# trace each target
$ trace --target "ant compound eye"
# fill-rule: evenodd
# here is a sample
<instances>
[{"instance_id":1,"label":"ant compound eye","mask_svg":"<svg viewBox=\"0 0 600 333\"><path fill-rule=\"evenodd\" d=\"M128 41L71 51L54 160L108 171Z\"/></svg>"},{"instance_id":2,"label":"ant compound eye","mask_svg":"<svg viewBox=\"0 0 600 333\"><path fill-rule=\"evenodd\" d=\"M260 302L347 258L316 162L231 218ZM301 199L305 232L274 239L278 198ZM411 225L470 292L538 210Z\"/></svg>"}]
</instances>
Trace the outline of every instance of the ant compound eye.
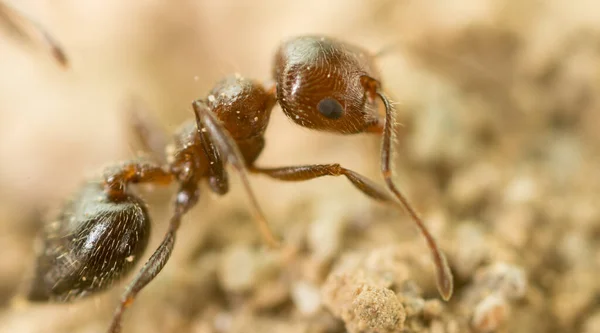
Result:
<instances>
[{"instance_id":1,"label":"ant compound eye","mask_svg":"<svg viewBox=\"0 0 600 333\"><path fill-rule=\"evenodd\" d=\"M332 98L324 98L318 103L317 107L320 113L326 117L330 119L338 119L344 114L344 110L341 104L336 100Z\"/></svg>"}]
</instances>

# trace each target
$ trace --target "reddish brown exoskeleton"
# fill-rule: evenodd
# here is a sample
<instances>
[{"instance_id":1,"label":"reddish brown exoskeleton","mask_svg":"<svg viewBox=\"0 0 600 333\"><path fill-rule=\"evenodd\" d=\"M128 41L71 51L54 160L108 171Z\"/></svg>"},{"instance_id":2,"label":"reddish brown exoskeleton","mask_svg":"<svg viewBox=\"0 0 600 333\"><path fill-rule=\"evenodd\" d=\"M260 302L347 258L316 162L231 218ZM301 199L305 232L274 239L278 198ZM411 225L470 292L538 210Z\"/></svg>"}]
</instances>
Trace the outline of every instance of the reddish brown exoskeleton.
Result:
<instances>
[{"instance_id":1,"label":"reddish brown exoskeleton","mask_svg":"<svg viewBox=\"0 0 600 333\"><path fill-rule=\"evenodd\" d=\"M266 243L276 248L278 242L269 229L247 179L248 172L259 174L286 181L302 181L325 176L344 176L358 189L371 198L407 210L425 237L432 253L437 272L438 288L444 299L449 299L453 288L452 275L444 257L433 238L415 211L391 180L391 162L393 110L381 87L371 56L359 48L327 37L307 36L292 39L282 44L276 54L273 74L277 86L267 90L257 82L235 75L220 81L205 98L192 102L195 119L184 124L175 135L164 163L135 161L119 163L105 171L101 180L88 182L74 199L68 203L54 222L49 224L44 239L44 250L39 254L37 269L29 296L33 300L69 300L91 294L109 287L132 269L146 246L150 229L150 220L143 201L130 191L131 184L146 183L162 184L179 183L179 189L174 198L174 212L162 242L127 288L115 313L109 332L119 332L124 309L132 304L136 295L159 273L169 259L183 215L195 205L200 195L199 184L205 181L213 192L222 195L228 192L228 174L225 167L229 164L237 170L250 200L253 214ZM265 144L264 135L273 107L278 101L285 114L298 124L307 128L343 134L370 132L383 135L382 173L390 193L367 178L338 164L327 164L266 168L254 165ZM152 131L147 131L142 118L136 125L142 137L152 136ZM379 118L378 101L383 102L387 116Z\"/></svg>"},{"instance_id":2,"label":"reddish brown exoskeleton","mask_svg":"<svg viewBox=\"0 0 600 333\"><path fill-rule=\"evenodd\" d=\"M391 104L383 92L373 57L366 51L355 46L322 36L308 36L293 39L285 43L279 48L275 60L274 74L277 84L277 98L285 114L296 123L307 128L343 134L370 132L384 135L381 154L381 171L388 188L394 195L395 199L370 182L363 182L364 177L356 178L354 173L337 165L300 167L294 180L301 180L318 177L320 175L346 175L359 190L372 197L399 206L407 211L418 227L425 238L432 253L437 272L437 287L444 299L450 299L453 289L453 278L443 253L417 213L392 180L391 163L394 116ZM383 102L385 109L385 119L380 119L376 102L378 98Z\"/></svg>"}]
</instances>

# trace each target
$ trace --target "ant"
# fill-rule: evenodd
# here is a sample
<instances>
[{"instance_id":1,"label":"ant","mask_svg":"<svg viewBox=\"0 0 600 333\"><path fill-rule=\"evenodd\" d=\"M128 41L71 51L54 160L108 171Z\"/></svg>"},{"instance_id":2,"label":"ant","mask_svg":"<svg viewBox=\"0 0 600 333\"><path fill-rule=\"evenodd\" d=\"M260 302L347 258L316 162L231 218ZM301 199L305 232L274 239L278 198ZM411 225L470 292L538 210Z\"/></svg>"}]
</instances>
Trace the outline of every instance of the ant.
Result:
<instances>
[{"instance_id":1,"label":"ant","mask_svg":"<svg viewBox=\"0 0 600 333\"><path fill-rule=\"evenodd\" d=\"M130 190L130 184L147 183L165 185L176 182L179 188L174 198L174 211L162 242L127 287L115 312L108 333L120 332L123 313L134 301L137 294L156 277L170 257L182 218L197 202L200 194L199 183L206 180L212 192L222 195L228 193L228 174L225 168L228 163L239 173L244 188L249 198L254 218L265 242L273 248L280 244L269 228L248 181L248 173L259 174L284 181L303 181L326 176L344 176L359 190L371 198L406 210L421 231L433 256L438 290L446 301L452 296L453 277L444 255L421 219L392 180L391 155L394 118L391 104L383 92L373 61L373 57L358 47L325 36L304 36L290 39L280 46L275 57L273 74L276 85L269 89L257 82L238 76L230 76L217 83L205 99L193 100L192 107L196 118L186 123L176 132L165 163L138 160L123 162L105 169L101 180L88 181L74 199L64 206L54 223L50 223L45 231L43 249L38 256L35 275L27 298L37 301L59 300L66 301L93 294L109 287L132 269L147 245L150 232L150 217L143 201ZM369 179L338 164L326 164L265 168L254 165L265 144L264 136L272 109L278 101L285 114L296 123L306 128L343 134L372 133L383 135L381 158L381 171L388 189L379 186ZM378 101L384 102L385 119L378 117ZM140 135L152 134L150 130Z\"/></svg>"}]
</instances>

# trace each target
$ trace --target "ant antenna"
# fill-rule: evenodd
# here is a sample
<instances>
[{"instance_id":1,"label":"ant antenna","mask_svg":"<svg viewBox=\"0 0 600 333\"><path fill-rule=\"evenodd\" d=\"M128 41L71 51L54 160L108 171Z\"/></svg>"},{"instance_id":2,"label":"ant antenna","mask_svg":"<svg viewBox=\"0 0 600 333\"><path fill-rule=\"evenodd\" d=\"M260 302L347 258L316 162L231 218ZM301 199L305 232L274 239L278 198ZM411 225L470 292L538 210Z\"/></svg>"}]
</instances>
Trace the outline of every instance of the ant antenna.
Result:
<instances>
[{"instance_id":1,"label":"ant antenna","mask_svg":"<svg viewBox=\"0 0 600 333\"><path fill-rule=\"evenodd\" d=\"M415 210L398 188L392 180L391 165L392 142L394 118L392 106L388 99L379 89L376 93L384 103L386 112L384 128L381 162L382 173L387 186L394 194L414 221L424 237L432 254L434 263L436 268L436 281L438 290L446 302L451 298L453 291L453 277L446 258L438 246L434 238Z\"/></svg>"}]
</instances>

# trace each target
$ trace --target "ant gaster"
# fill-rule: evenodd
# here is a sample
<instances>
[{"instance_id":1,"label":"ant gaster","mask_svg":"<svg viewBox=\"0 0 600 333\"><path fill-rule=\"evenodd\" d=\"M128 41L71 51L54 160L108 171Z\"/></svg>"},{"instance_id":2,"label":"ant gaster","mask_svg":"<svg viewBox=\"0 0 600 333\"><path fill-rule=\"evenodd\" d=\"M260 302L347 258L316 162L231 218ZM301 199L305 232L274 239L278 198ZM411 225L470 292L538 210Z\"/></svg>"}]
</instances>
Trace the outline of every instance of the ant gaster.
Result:
<instances>
[{"instance_id":1,"label":"ant gaster","mask_svg":"<svg viewBox=\"0 0 600 333\"><path fill-rule=\"evenodd\" d=\"M362 49L328 37L306 36L292 39L282 44L276 54L273 74L277 86L267 90L260 83L237 76L228 77L216 85L206 99L196 100L192 104L196 119L183 125L175 135L166 163L134 161L121 163L106 169L102 181L87 183L76 197L65 206L55 222L48 225L29 296L33 300L68 300L88 295L107 288L131 270L140 257L147 244L150 231L150 218L142 200L130 191L130 184L141 183L163 184L178 183L179 189L174 198L174 211L162 242L126 289L114 314L109 333L120 332L123 311L133 303L135 297L162 269L170 257L182 216L195 205L199 197L199 182L206 180L212 192L222 195L228 192L228 175L225 168L229 163L237 170L250 200L253 215L265 241L273 247L278 245L248 183L247 172L261 174L284 181L302 181L325 176L344 176L358 189L370 197L408 211L427 241L435 263L438 289L444 299L449 299L453 289L453 278L445 258L420 218L392 181L391 158L393 117L391 104L381 90L380 82L371 57ZM265 145L264 135L272 108L278 101L284 113L296 123L307 128L344 134L369 132L383 134L381 170L390 193L367 178L338 164L328 164L265 168L256 166L255 161ZM387 113L383 120L379 118L377 104L381 99Z\"/></svg>"}]
</instances>

